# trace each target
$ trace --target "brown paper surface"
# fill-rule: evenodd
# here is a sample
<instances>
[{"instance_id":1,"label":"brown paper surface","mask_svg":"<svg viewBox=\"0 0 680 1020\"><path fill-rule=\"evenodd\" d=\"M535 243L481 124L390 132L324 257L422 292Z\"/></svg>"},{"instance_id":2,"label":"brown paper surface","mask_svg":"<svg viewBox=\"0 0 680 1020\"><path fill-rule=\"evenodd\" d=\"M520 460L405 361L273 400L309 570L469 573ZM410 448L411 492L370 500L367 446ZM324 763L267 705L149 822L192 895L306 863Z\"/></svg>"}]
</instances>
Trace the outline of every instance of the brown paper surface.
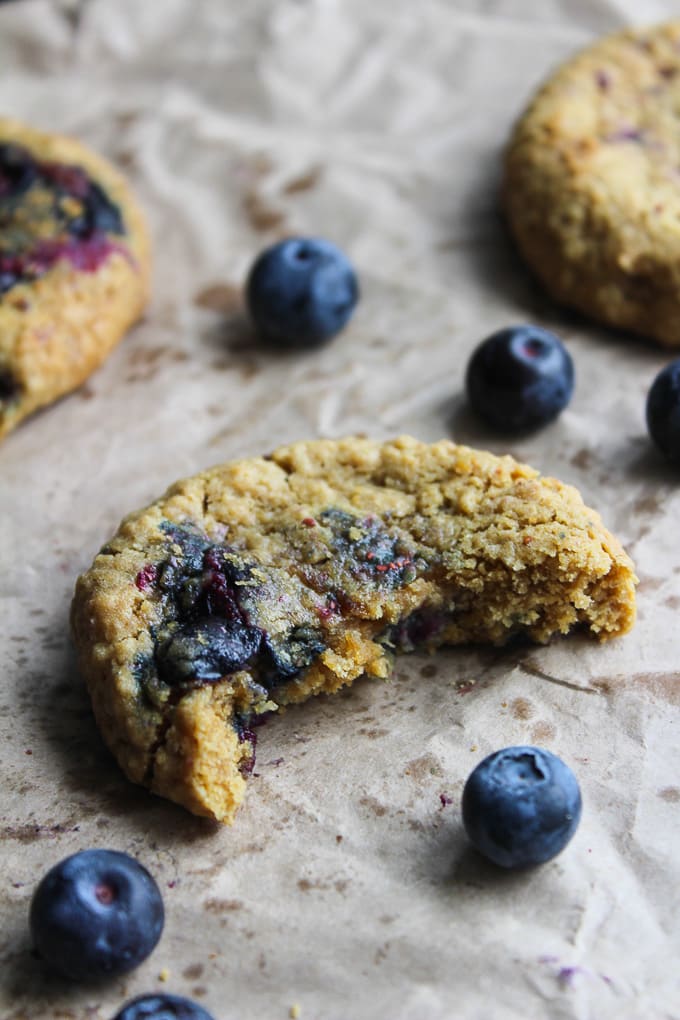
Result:
<instances>
[{"instance_id":1,"label":"brown paper surface","mask_svg":"<svg viewBox=\"0 0 680 1020\"><path fill-rule=\"evenodd\" d=\"M678 648L680 482L651 449L643 424L646 390L668 355L580 320L551 305L521 266L502 229L498 208L499 155L514 118L548 69L600 33L673 15L671 0L371 0L92 0L81 4L26 0L0 7L1 110L48 129L77 135L127 171L149 215L155 243L155 292L147 317L82 389L24 425L0 447L0 594L2 611L0 1017L107 1019L132 995L161 989L194 997L220 1019L282 1020L298 1010L301 1020L504 1020L508 1018L675 1020L680 1016L680 770ZM391 682L360 681L351 691L297 708L263 726L249 794L233 828L215 827L129 784L101 744L75 664L66 622L73 583L125 514L158 496L173 481L224 459L265 452L282 441L361 432L384 438L407 431L426 441L446 437L514 455L579 487L631 551L640 576L639 621L630 636L603 646L578 637L522 651L458 650L401 659ZM153 871L164 893L168 921L160 946L133 975L100 987L79 989L48 975L30 951L26 910L43 871L68 854L92 845L127 850ZM457 807L465 778L485 753L523 741L549 747L572 765L583 788L581 828L563 855L532 873L504 874L485 864L467 846ZM327 236L345 248L359 268L363 301L348 331L323 350L278 357L257 347L240 313L239 289L252 258L264 245L292 231ZM527 319L558 329L576 358L575 399L555 425L511 444L486 432L465 410L461 382L473 345L496 328Z\"/></svg>"}]
</instances>

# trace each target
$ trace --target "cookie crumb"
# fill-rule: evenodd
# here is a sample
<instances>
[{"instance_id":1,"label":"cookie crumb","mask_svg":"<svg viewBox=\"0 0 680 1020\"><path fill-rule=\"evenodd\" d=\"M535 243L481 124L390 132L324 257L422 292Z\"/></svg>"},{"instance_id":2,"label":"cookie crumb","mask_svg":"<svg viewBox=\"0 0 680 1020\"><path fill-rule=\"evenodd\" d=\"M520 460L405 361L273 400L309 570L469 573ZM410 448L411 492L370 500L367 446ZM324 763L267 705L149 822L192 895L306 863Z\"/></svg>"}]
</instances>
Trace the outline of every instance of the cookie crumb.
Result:
<instances>
[{"instance_id":1,"label":"cookie crumb","mask_svg":"<svg viewBox=\"0 0 680 1020\"><path fill-rule=\"evenodd\" d=\"M158 980L162 982L166 982L170 979L171 972L166 966L158 973Z\"/></svg>"}]
</instances>

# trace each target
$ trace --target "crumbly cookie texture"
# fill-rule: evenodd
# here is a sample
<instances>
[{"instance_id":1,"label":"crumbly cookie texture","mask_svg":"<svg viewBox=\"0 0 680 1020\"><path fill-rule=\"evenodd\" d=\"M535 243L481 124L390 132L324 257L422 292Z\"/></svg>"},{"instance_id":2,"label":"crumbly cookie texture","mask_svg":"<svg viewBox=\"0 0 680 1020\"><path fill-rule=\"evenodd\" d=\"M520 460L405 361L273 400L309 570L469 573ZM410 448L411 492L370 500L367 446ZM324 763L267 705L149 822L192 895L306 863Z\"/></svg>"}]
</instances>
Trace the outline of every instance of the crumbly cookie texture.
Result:
<instances>
[{"instance_id":1,"label":"crumbly cookie texture","mask_svg":"<svg viewBox=\"0 0 680 1020\"><path fill-rule=\"evenodd\" d=\"M253 721L262 714L321 692L332 693L363 675L386 678L395 653L470 642L503 643L520 632L541 643L580 624L602 640L618 636L633 626L635 577L630 559L576 490L513 460L442 441L430 446L406 437L385 443L358 438L301 442L276 450L270 457L233 461L176 484L159 501L128 517L76 585L71 625L101 733L129 777L197 813L231 823L245 792L245 779L254 761Z\"/></svg>"},{"instance_id":2,"label":"crumbly cookie texture","mask_svg":"<svg viewBox=\"0 0 680 1020\"><path fill-rule=\"evenodd\" d=\"M41 133L6 117L0 119L0 439L28 415L80 385L104 359L140 315L147 300L149 285L149 242L144 219L123 178L112 166L71 138Z\"/></svg>"},{"instance_id":3,"label":"crumbly cookie texture","mask_svg":"<svg viewBox=\"0 0 680 1020\"><path fill-rule=\"evenodd\" d=\"M514 130L505 158L504 203L510 227L524 257L553 297L607 324L638 332L668 347L680 347L680 136L677 117L680 106L680 20L645 30L631 30L600 40L561 67L536 95Z\"/></svg>"}]
</instances>

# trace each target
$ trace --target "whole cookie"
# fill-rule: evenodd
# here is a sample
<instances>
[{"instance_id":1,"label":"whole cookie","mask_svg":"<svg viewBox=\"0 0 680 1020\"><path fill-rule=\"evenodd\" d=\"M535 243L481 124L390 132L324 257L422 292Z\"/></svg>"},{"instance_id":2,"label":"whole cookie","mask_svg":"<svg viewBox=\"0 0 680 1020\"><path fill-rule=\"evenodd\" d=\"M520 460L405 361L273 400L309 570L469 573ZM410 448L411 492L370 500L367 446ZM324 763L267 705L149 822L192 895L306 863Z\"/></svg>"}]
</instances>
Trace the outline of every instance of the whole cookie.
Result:
<instances>
[{"instance_id":1,"label":"whole cookie","mask_svg":"<svg viewBox=\"0 0 680 1020\"><path fill-rule=\"evenodd\" d=\"M149 243L143 218L123 178L107 162L70 138L38 132L10 119L0 118L0 438L17 425L24 417L80 385L103 360L140 315L147 299L149 276Z\"/></svg>"},{"instance_id":2,"label":"whole cookie","mask_svg":"<svg viewBox=\"0 0 680 1020\"><path fill-rule=\"evenodd\" d=\"M320 692L333 692L362 675L386 677L395 653L468 642L504 643L519 632L540 643L579 624L603 640L623 633L634 623L634 576L631 560L574 489L514 461L443 441L430 446L407 437L385 443L359 439L300 442L265 457L228 463L174 485L163 498L127 519L78 582L72 608L73 633L102 735L130 778L200 814L230 822L244 794L246 776L254 761L254 718Z\"/></svg>"},{"instance_id":3,"label":"whole cookie","mask_svg":"<svg viewBox=\"0 0 680 1020\"><path fill-rule=\"evenodd\" d=\"M540 90L517 125L507 151L505 163L504 202L511 229L525 258L552 296L605 323L638 332L669 347L680 347L680 134L677 127L680 104L680 20L646 30L627 31L599 41L562 66Z\"/></svg>"}]
</instances>

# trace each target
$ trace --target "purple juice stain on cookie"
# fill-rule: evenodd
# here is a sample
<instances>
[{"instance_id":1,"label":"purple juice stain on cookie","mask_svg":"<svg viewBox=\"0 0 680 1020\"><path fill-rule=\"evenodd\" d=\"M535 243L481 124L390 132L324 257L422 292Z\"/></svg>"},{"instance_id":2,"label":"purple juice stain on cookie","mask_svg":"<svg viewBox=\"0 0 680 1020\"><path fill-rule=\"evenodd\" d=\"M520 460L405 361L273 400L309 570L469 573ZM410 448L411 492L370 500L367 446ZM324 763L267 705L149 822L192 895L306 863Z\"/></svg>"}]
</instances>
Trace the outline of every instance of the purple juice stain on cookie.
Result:
<instances>
[{"instance_id":1,"label":"purple juice stain on cookie","mask_svg":"<svg viewBox=\"0 0 680 1020\"><path fill-rule=\"evenodd\" d=\"M79 166L36 161L28 150L18 145L6 143L0 146L0 295L23 283L30 283L44 275L59 261L67 259L76 270L94 273L115 252L131 258L123 245L111 239L110 235L123 236L126 232L120 210L101 187Z\"/></svg>"},{"instance_id":2,"label":"purple juice stain on cookie","mask_svg":"<svg viewBox=\"0 0 680 1020\"><path fill-rule=\"evenodd\" d=\"M629 141L641 144L644 142L644 136L641 130L633 126L623 126L605 136L604 141L610 143L616 143Z\"/></svg>"},{"instance_id":3,"label":"purple juice stain on cookie","mask_svg":"<svg viewBox=\"0 0 680 1020\"><path fill-rule=\"evenodd\" d=\"M607 92L610 89L612 82L611 76L608 71L602 69L598 69L595 74L595 79L598 89L603 92Z\"/></svg>"},{"instance_id":4,"label":"purple juice stain on cookie","mask_svg":"<svg viewBox=\"0 0 680 1020\"><path fill-rule=\"evenodd\" d=\"M245 778L253 773L256 762L257 734L255 728L257 721L247 716L236 716L234 720L234 726L239 742L250 746L250 753L241 760L238 766L240 772Z\"/></svg>"},{"instance_id":5,"label":"purple juice stain on cookie","mask_svg":"<svg viewBox=\"0 0 680 1020\"><path fill-rule=\"evenodd\" d=\"M433 609L423 608L412 613L389 628L385 635L387 642L400 652L412 652L437 642L444 629L451 619L451 614L439 609Z\"/></svg>"}]
</instances>

